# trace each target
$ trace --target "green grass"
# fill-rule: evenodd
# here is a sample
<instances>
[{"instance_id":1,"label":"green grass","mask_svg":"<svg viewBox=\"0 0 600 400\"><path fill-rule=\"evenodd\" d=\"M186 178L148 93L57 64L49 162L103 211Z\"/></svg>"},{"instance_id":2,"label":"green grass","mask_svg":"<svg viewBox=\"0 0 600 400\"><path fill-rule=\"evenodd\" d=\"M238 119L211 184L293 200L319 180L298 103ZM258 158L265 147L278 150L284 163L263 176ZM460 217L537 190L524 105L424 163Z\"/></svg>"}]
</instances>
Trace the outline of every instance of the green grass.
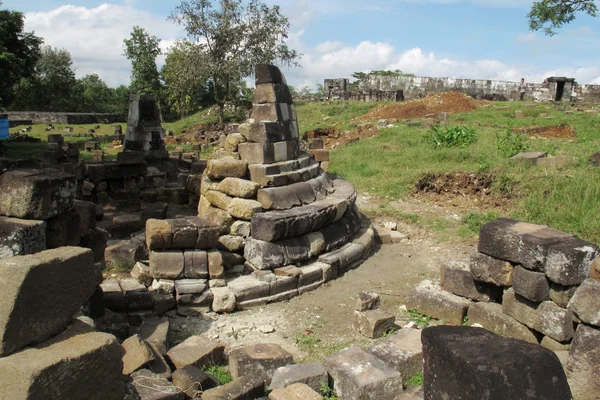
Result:
<instances>
[{"instance_id":1,"label":"green grass","mask_svg":"<svg viewBox=\"0 0 600 400\"><path fill-rule=\"evenodd\" d=\"M472 236L482 224L491 219L503 216L517 218L563 230L595 243L600 242L600 169L588 164L589 157L600 149L600 114L588 114L576 111L571 115L565 114L563 105L537 104L537 108L524 108L525 102L497 102L493 106L451 115L450 128L464 126L475 131L477 141L465 147L434 147L426 127L409 127L401 121L394 128L382 129L377 137L345 145L331 152L330 171L351 180L359 191L390 201L404 199L415 192L415 183L426 173L451 173L456 171L493 173L497 176L492 188L492 194L510 197L512 206L505 210L497 209L463 215L459 236ZM296 107L302 132L310 129L335 127L342 131L363 122L354 119L374 107L370 103L341 102L337 103L310 103ZM533 167L511 163L507 156L521 150L547 152L554 156L569 156L578 158L577 162L558 168ZM518 133L520 128L535 126L554 126L563 124L571 125L577 134L576 138L551 138L541 139ZM442 231L453 225L442 219L430 220L382 205L375 213L389 214ZM525 118L515 119L515 110L522 110ZM511 106L509 111L496 110L496 107Z\"/></svg>"},{"instance_id":2,"label":"green grass","mask_svg":"<svg viewBox=\"0 0 600 400\"><path fill-rule=\"evenodd\" d=\"M417 324L418 328L423 329L429 326L430 321L431 323L432 317L422 314L415 310L409 310L408 313L409 313L410 321L414 322Z\"/></svg>"},{"instance_id":3,"label":"green grass","mask_svg":"<svg viewBox=\"0 0 600 400\"><path fill-rule=\"evenodd\" d=\"M424 382L423 374L424 373L420 372L415 375L409 378L406 383L406 387L408 388L418 386L422 386Z\"/></svg>"},{"instance_id":4,"label":"green grass","mask_svg":"<svg viewBox=\"0 0 600 400\"><path fill-rule=\"evenodd\" d=\"M227 384L233 381L231 374L228 369L224 366L212 366L204 369L203 368L203 372L207 373L215 377L223 385Z\"/></svg>"}]
</instances>

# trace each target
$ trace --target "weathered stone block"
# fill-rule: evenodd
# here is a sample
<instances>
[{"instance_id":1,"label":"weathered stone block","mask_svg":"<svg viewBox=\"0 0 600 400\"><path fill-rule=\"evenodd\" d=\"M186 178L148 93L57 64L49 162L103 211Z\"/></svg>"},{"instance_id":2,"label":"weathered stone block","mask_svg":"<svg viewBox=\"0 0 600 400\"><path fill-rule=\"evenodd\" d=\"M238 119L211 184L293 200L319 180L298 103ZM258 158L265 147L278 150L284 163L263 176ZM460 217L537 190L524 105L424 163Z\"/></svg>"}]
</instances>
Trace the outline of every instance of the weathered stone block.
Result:
<instances>
[{"instance_id":1,"label":"weathered stone block","mask_svg":"<svg viewBox=\"0 0 600 400\"><path fill-rule=\"evenodd\" d=\"M61 171L50 169L42 169L38 170L22 170L10 171L0 175L0 191L2 195L0 199L0 215L26 219L45 220L59 215L72 208L77 185L74 176Z\"/></svg>"},{"instance_id":2,"label":"weathered stone block","mask_svg":"<svg viewBox=\"0 0 600 400\"><path fill-rule=\"evenodd\" d=\"M143 244L130 240L125 241L120 241L112 244L105 249L104 256L107 266L113 267L117 269L125 270L134 266L144 253Z\"/></svg>"},{"instance_id":3,"label":"weathered stone block","mask_svg":"<svg viewBox=\"0 0 600 400\"><path fill-rule=\"evenodd\" d=\"M208 271L210 279L218 279L223 277L225 272L224 267L224 263L222 253L219 251L207 251L208 265Z\"/></svg>"},{"instance_id":4,"label":"weathered stone block","mask_svg":"<svg viewBox=\"0 0 600 400\"><path fill-rule=\"evenodd\" d=\"M120 285L118 280L114 279L106 279L100 285L101 289L102 288L105 307L113 311L118 312L126 312L126 305L125 296Z\"/></svg>"},{"instance_id":5,"label":"weathered stone block","mask_svg":"<svg viewBox=\"0 0 600 400\"><path fill-rule=\"evenodd\" d=\"M147 245L150 250L158 250L171 248L173 237L171 226L167 220L148 219L146 223L146 241Z\"/></svg>"},{"instance_id":6,"label":"weathered stone block","mask_svg":"<svg viewBox=\"0 0 600 400\"><path fill-rule=\"evenodd\" d=\"M174 385L167 379L146 369L143 369L132 374L129 378L135 394L139 399L148 400L184 400L188 397L182 392L180 388Z\"/></svg>"},{"instance_id":7,"label":"weathered stone block","mask_svg":"<svg viewBox=\"0 0 600 400\"><path fill-rule=\"evenodd\" d=\"M489 283L499 286L511 287L513 283L513 265L509 262L497 259L481 253L475 253L470 258L469 266L475 280L477 281Z\"/></svg>"},{"instance_id":8,"label":"weathered stone block","mask_svg":"<svg viewBox=\"0 0 600 400\"><path fill-rule=\"evenodd\" d=\"M209 190L204 193L205 198L209 201L211 205L221 209L227 211L228 208L232 200L232 198L226 194L219 191Z\"/></svg>"},{"instance_id":9,"label":"weathered stone block","mask_svg":"<svg viewBox=\"0 0 600 400\"><path fill-rule=\"evenodd\" d=\"M243 220L250 221L254 215L262 212L262 207L260 203L254 200L235 198L231 202L228 208L227 212L232 216Z\"/></svg>"},{"instance_id":10,"label":"weathered stone block","mask_svg":"<svg viewBox=\"0 0 600 400\"><path fill-rule=\"evenodd\" d=\"M260 187L257 183L247 180L236 178L226 178L218 184L218 190L232 197L246 198L247 199L255 198L258 191Z\"/></svg>"},{"instance_id":11,"label":"weathered stone block","mask_svg":"<svg viewBox=\"0 0 600 400\"><path fill-rule=\"evenodd\" d=\"M354 311L354 327L361 335L374 339L383 337L385 333L389 331L394 327L395 319L393 315L387 313L379 309L374 310L360 311Z\"/></svg>"},{"instance_id":12,"label":"weathered stone block","mask_svg":"<svg viewBox=\"0 0 600 400\"><path fill-rule=\"evenodd\" d=\"M269 387L273 390L283 388L293 384L300 383L304 384L316 391L320 391L323 384L328 382L328 374L322 364L318 363L307 363L305 364L296 364L280 367L274 373Z\"/></svg>"},{"instance_id":13,"label":"weathered stone block","mask_svg":"<svg viewBox=\"0 0 600 400\"><path fill-rule=\"evenodd\" d=\"M423 352L421 340L421 330L416 329L404 328L395 334L373 346L366 350L390 365L401 374L403 381L405 385L410 378L423 371Z\"/></svg>"},{"instance_id":14,"label":"weathered stone block","mask_svg":"<svg viewBox=\"0 0 600 400\"><path fill-rule=\"evenodd\" d=\"M281 103L292 104L292 96L289 89L287 85L281 84L264 83L256 85L255 94L253 99L253 103L259 104L272 103Z\"/></svg>"},{"instance_id":15,"label":"weathered stone block","mask_svg":"<svg viewBox=\"0 0 600 400\"><path fill-rule=\"evenodd\" d=\"M443 289L457 295L481 302L492 302L499 301L502 296L502 288L492 285L475 281L473 275L470 270L468 262L458 261L450 261L443 263L441 269L441 285Z\"/></svg>"},{"instance_id":16,"label":"weathered stone block","mask_svg":"<svg viewBox=\"0 0 600 400\"><path fill-rule=\"evenodd\" d=\"M185 267L185 261L183 251L172 250L174 251L150 251L150 267L153 279L177 279L183 276Z\"/></svg>"},{"instance_id":17,"label":"weathered stone block","mask_svg":"<svg viewBox=\"0 0 600 400\"><path fill-rule=\"evenodd\" d=\"M211 206L204 196L201 196L199 207L199 217L206 221L210 225L216 226L221 234L227 234L229 231L234 221L232 217L228 212Z\"/></svg>"},{"instance_id":18,"label":"weathered stone block","mask_svg":"<svg viewBox=\"0 0 600 400\"><path fill-rule=\"evenodd\" d=\"M177 369L182 368L188 365L194 365L200 368L209 367L215 365L219 365L223 360L224 347L222 344L213 342L206 338L199 336L193 336L178 345L172 348L167 352L167 356Z\"/></svg>"},{"instance_id":19,"label":"weathered stone block","mask_svg":"<svg viewBox=\"0 0 600 400\"><path fill-rule=\"evenodd\" d=\"M258 399L265 395L265 383L263 377L259 376L244 376L229 383L206 391L202 393L202 399L204 400L243 399Z\"/></svg>"},{"instance_id":20,"label":"weathered stone block","mask_svg":"<svg viewBox=\"0 0 600 400\"><path fill-rule=\"evenodd\" d=\"M581 324L578 327L572 343L567 365L566 370L574 399L589 400L596 400L600 391L600 370L598 367L600 364L600 330Z\"/></svg>"},{"instance_id":21,"label":"weathered stone block","mask_svg":"<svg viewBox=\"0 0 600 400\"><path fill-rule=\"evenodd\" d=\"M34 254L41 251L46 250L46 223L43 221L27 220L0 216L0 259L20 255Z\"/></svg>"},{"instance_id":22,"label":"weathered stone block","mask_svg":"<svg viewBox=\"0 0 600 400\"><path fill-rule=\"evenodd\" d=\"M147 364L155 359L155 356L149 347L137 334L124 341L121 345L124 351L123 359L123 375L128 375L142 368Z\"/></svg>"},{"instance_id":23,"label":"weathered stone block","mask_svg":"<svg viewBox=\"0 0 600 400\"><path fill-rule=\"evenodd\" d=\"M237 303L262 298L269 297L270 287L269 283L261 281L252 276L242 276L229 282L228 285L229 289L235 294Z\"/></svg>"},{"instance_id":24,"label":"weathered stone block","mask_svg":"<svg viewBox=\"0 0 600 400\"><path fill-rule=\"evenodd\" d=\"M591 279L587 279L581 284L568 304L568 309L572 310L577 316L584 323L600 327L600 282Z\"/></svg>"},{"instance_id":25,"label":"weathered stone block","mask_svg":"<svg viewBox=\"0 0 600 400\"><path fill-rule=\"evenodd\" d=\"M572 239L559 242L554 244L548 248L545 266L545 272L549 279L554 282L565 286L578 285L588 278L590 271L590 266L595 259L600 256L600 249L595 245L577 238L570 238Z\"/></svg>"},{"instance_id":26,"label":"weathered stone block","mask_svg":"<svg viewBox=\"0 0 600 400\"><path fill-rule=\"evenodd\" d=\"M238 150L241 158L243 160L249 164L270 164L275 162L275 157L273 144L267 142L265 143L243 143L238 146Z\"/></svg>"},{"instance_id":27,"label":"weathered stone block","mask_svg":"<svg viewBox=\"0 0 600 400\"><path fill-rule=\"evenodd\" d=\"M203 279L208 278L208 257L206 251L185 251L184 254L184 275L186 278L197 279Z\"/></svg>"},{"instance_id":28,"label":"weathered stone block","mask_svg":"<svg viewBox=\"0 0 600 400\"><path fill-rule=\"evenodd\" d=\"M301 383L296 383L284 388L276 389L272 391L269 395L268 399L271 400L323 400L323 398L318 392L306 385Z\"/></svg>"},{"instance_id":29,"label":"weathered stone block","mask_svg":"<svg viewBox=\"0 0 600 400\"><path fill-rule=\"evenodd\" d=\"M518 265L514 270L514 274L513 289L516 294L534 302L542 302L550 299L549 292L550 294L550 286L545 274L540 272L529 271Z\"/></svg>"},{"instance_id":30,"label":"weathered stone block","mask_svg":"<svg viewBox=\"0 0 600 400\"><path fill-rule=\"evenodd\" d=\"M172 378L173 384L176 386L190 398L201 398L202 392L211 388L215 385L210 376L203 372L197 367L193 365L189 365L174 371Z\"/></svg>"},{"instance_id":31,"label":"weathered stone block","mask_svg":"<svg viewBox=\"0 0 600 400\"><path fill-rule=\"evenodd\" d=\"M198 229L194 220L188 219L172 219L168 220L170 226L173 233L173 237L171 245L171 248L176 249L193 249L196 245L198 237Z\"/></svg>"},{"instance_id":32,"label":"weathered stone block","mask_svg":"<svg viewBox=\"0 0 600 400\"><path fill-rule=\"evenodd\" d=\"M232 225L231 227L230 234L235 236L239 236L245 238L246 238L250 237L251 233L251 222L245 221L235 221Z\"/></svg>"},{"instance_id":33,"label":"weathered stone block","mask_svg":"<svg viewBox=\"0 0 600 400\"><path fill-rule=\"evenodd\" d=\"M443 320L447 323L453 325L461 325L467 313L467 311L472 302L468 300L445 291L430 281L425 280L421 282L409 296L407 300L407 308L416 310L420 313L434 318Z\"/></svg>"},{"instance_id":34,"label":"weathered stone block","mask_svg":"<svg viewBox=\"0 0 600 400\"><path fill-rule=\"evenodd\" d=\"M377 293L365 292L360 292L357 297L355 304L355 311L362 311L373 310L379 308L380 304L380 297Z\"/></svg>"},{"instance_id":35,"label":"weathered stone block","mask_svg":"<svg viewBox=\"0 0 600 400\"><path fill-rule=\"evenodd\" d=\"M245 376L257 376L266 375L268 383L275 372L278 368L294 363L292 355L276 344L260 344L248 345L234 349L229 352L229 369L232 376L235 379Z\"/></svg>"},{"instance_id":36,"label":"weathered stone block","mask_svg":"<svg viewBox=\"0 0 600 400\"><path fill-rule=\"evenodd\" d=\"M210 289L213 294L212 310L217 313L229 313L235 311L236 301L236 297L234 293L229 288L225 287L214 287Z\"/></svg>"},{"instance_id":37,"label":"weathered stone block","mask_svg":"<svg viewBox=\"0 0 600 400\"><path fill-rule=\"evenodd\" d=\"M79 236L82 237L86 236L90 230L96 227L96 207L95 203L79 200L74 200L74 211L78 214L79 218Z\"/></svg>"},{"instance_id":38,"label":"weathered stone block","mask_svg":"<svg viewBox=\"0 0 600 400\"><path fill-rule=\"evenodd\" d=\"M287 136L285 130L285 126L280 122L263 122L249 121L239 126L239 131L249 142L261 143L276 142L286 140Z\"/></svg>"},{"instance_id":39,"label":"weathered stone block","mask_svg":"<svg viewBox=\"0 0 600 400\"><path fill-rule=\"evenodd\" d=\"M258 269L265 270L279 267L285 264L284 248L279 244L266 241L256 240L251 238L246 241L244 249L244 255L245 259Z\"/></svg>"},{"instance_id":40,"label":"weathered stone block","mask_svg":"<svg viewBox=\"0 0 600 400\"><path fill-rule=\"evenodd\" d=\"M216 159L214 160L209 160L206 171L205 172L209 179L221 180L228 177L241 178L245 177L247 172L248 164L246 161L229 159Z\"/></svg>"},{"instance_id":41,"label":"weathered stone block","mask_svg":"<svg viewBox=\"0 0 600 400\"><path fill-rule=\"evenodd\" d=\"M151 310L153 309L153 299L151 294L145 286L140 283L135 279L124 279L119 282L125 298L126 306L128 313Z\"/></svg>"},{"instance_id":42,"label":"weathered stone block","mask_svg":"<svg viewBox=\"0 0 600 400\"><path fill-rule=\"evenodd\" d=\"M368 400L366 399L392 400L403 391L402 379L401 374L386 363L372 354L357 346L351 346L324 360L324 365L334 383L334 389L340 398L345 399Z\"/></svg>"},{"instance_id":43,"label":"weathered stone block","mask_svg":"<svg viewBox=\"0 0 600 400\"><path fill-rule=\"evenodd\" d=\"M575 293L578 287L577 285L573 286L564 286L550 282L550 290L549 295L551 300L561 307L566 308L569 302Z\"/></svg>"},{"instance_id":44,"label":"weathered stone block","mask_svg":"<svg viewBox=\"0 0 600 400\"><path fill-rule=\"evenodd\" d=\"M537 344L538 340L535 334L529 328L510 316L502 312L502 305L494 303L474 303L469 307L468 314L468 320L470 325L478 324L487 330L502 336L526 341L532 343Z\"/></svg>"},{"instance_id":45,"label":"weathered stone block","mask_svg":"<svg viewBox=\"0 0 600 400\"><path fill-rule=\"evenodd\" d=\"M541 346L549 350L556 352L564 351L568 352L570 350L571 344L570 342L561 343L545 335L540 343ZM561 362L562 364L562 359ZM564 362L563 365L564 367Z\"/></svg>"},{"instance_id":46,"label":"weathered stone block","mask_svg":"<svg viewBox=\"0 0 600 400\"><path fill-rule=\"evenodd\" d=\"M530 328L542 333L558 341L564 342L571 339L574 334L573 321L574 315L572 311L560 307L551 301L547 301L540 303L535 303L530 301L515 294L513 290L509 289L504 294L502 306L503 313L509 315Z\"/></svg>"},{"instance_id":47,"label":"weathered stone block","mask_svg":"<svg viewBox=\"0 0 600 400\"><path fill-rule=\"evenodd\" d=\"M255 68L255 79L256 85L268 83L281 84L287 84L285 78L281 72L278 67L268 64L257 64Z\"/></svg>"},{"instance_id":48,"label":"weathered stone block","mask_svg":"<svg viewBox=\"0 0 600 400\"><path fill-rule=\"evenodd\" d=\"M153 318L145 320L139 329L139 334L140 338L153 347L161 354L166 354L167 350L169 334L169 328L170 324L168 318Z\"/></svg>"},{"instance_id":49,"label":"weathered stone block","mask_svg":"<svg viewBox=\"0 0 600 400\"><path fill-rule=\"evenodd\" d=\"M243 251L244 245L244 240L242 237L230 235L224 235L219 238L219 248L232 252Z\"/></svg>"},{"instance_id":50,"label":"weathered stone block","mask_svg":"<svg viewBox=\"0 0 600 400\"><path fill-rule=\"evenodd\" d=\"M422 333L422 338L424 357L424 393L426 399L442 398L455 399L479 399L483 396L516 399L569 399L571 395L565 374L559 360L554 353L537 345L513 339L504 338L479 328L439 326L425 329Z\"/></svg>"},{"instance_id":51,"label":"weathered stone block","mask_svg":"<svg viewBox=\"0 0 600 400\"><path fill-rule=\"evenodd\" d=\"M3 332L0 344L0 357L10 354L29 344L42 342L64 330L77 310L90 299L96 288L102 281L101 273L95 266L91 250L73 247L66 247L54 250L49 250L33 255L18 256L0 260L0 292L4 298L0 305L0 332Z\"/></svg>"},{"instance_id":52,"label":"weathered stone block","mask_svg":"<svg viewBox=\"0 0 600 400\"><path fill-rule=\"evenodd\" d=\"M12 355L0 358L0 373L3 383L0 387L0 398L13 400L57 399L122 400L125 394L125 387L122 374L123 366L121 358L123 350L114 336L104 333L92 332L87 325L77 322L64 332L38 346L26 348Z\"/></svg>"},{"instance_id":53,"label":"weathered stone block","mask_svg":"<svg viewBox=\"0 0 600 400\"><path fill-rule=\"evenodd\" d=\"M152 285L153 279L152 274L149 267L141 262L137 262L130 272L130 275L141 283L145 286L148 287Z\"/></svg>"},{"instance_id":54,"label":"weathered stone block","mask_svg":"<svg viewBox=\"0 0 600 400\"><path fill-rule=\"evenodd\" d=\"M500 259L523 265L525 268L537 271L543 271L546 260L547 251L550 246L572 238L571 235L543 226L509 219L501 218L485 225L481 228L478 248L479 252Z\"/></svg>"}]
</instances>

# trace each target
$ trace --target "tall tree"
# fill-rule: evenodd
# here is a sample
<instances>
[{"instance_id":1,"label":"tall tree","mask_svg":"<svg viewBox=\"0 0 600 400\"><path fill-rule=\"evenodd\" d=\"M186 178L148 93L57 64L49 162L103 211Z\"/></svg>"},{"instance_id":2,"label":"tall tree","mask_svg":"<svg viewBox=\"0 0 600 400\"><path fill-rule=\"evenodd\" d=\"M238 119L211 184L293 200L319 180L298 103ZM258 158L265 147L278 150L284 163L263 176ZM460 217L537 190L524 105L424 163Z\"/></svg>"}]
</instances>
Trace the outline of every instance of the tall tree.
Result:
<instances>
[{"instance_id":1,"label":"tall tree","mask_svg":"<svg viewBox=\"0 0 600 400\"><path fill-rule=\"evenodd\" d=\"M36 66L36 78L38 82L39 91L37 94L42 102L45 111L79 111L79 96L80 94L70 53L65 49L52 48L51 46L45 46L42 51L42 55Z\"/></svg>"},{"instance_id":2,"label":"tall tree","mask_svg":"<svg viewBox=\"0 0 600 400\"><path fill-rule=\"evenodd\" d=\"M111 105L114 95L114 90L108 87L108 85L96 74L91 74L85 76L78 81L81 88L81 95L82 99L81 112L91 112L100 113L107 112Z\"/></svg>"},{"instance_id":3,"label":"tall tree","mask_svg":"<svg viewBox=\"0 0 600 400\"><path fill-rule=\"evenodd\" d=\"M209 77L206 70L203 66L206 56L206 54L198 44L191 43L187 41L178 41L168 52L162 72L167 100L170 108L182 118L196 111L206 103L206 98L209 86L208 81Z\"/></svg>"},{"instance_id":4,"label":"tall tree","mask_svg":"<svg viewBox=\"0 0 600 400\"><path fill-rule=\"evenodd\" d=\"M551 36L555 34L557 29L561 28L563 25L568 24L576 18L576 14L580 12L595 17L597 14L598 7L595 0L543 0L539 1L535 1L528 15L530 29L533 31L543 30L545 34Z\"/></svg>"},{"instance_id":5,"label":"tall tree","mask_svg":"<svg viewBox=\"0 0 600 400\"><path fill-rule=\"evenodd\" d=\"M258 0L183 0L168 19L184 27L191 41L198 44L205 54L203 66L213 82L213 97L219 108L220 121L223 122L225 103L235 98L239 90L235 84L245 77L252 76L255 64L278 62L288 66L298 65L297 61L300 55L286 44L290 25L287 18L281 14L279 6L270 7Z\"/></svg>"},{"instance_id":6,"label":"tall tree","mask_svg":"<svg viewBox=\"0 0 600 400\"><path fill-rule=\"evenodd\" d=\"M161 54L161 50L159 46L160 40L157 36L152 36L144 29L138 26L134 26L130 39L124 39L124 46L125 56L132 62L131 83L131 90L135 93L144 93L158 95L160 88L160 75L157 68L156 59Z\"/></svg>"},{"instance_id":7,"label":"tall tree","mask_svg":"<svg viewBox=\"0 0 600 400\"><path fill-rule=\"evenodd\" d=\"M34 33L23 32L24 26L24 17L22 13L8 10L0 10L0 72L0 108L9 107L15 97L14 87L21 79L30 77L35 71L35 65L41 55L41 47L43 39L34 35Z\"/></svg>"}]
</instances>

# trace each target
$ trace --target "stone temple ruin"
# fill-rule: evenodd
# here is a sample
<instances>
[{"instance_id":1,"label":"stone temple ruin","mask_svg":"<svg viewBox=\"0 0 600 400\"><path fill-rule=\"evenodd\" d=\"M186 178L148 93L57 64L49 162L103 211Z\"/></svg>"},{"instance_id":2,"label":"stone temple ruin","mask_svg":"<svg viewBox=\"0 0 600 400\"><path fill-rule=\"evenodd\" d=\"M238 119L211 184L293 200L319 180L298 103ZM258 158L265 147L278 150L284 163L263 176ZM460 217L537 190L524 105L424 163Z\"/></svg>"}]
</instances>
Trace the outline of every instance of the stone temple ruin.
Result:
<instances>
[{"instance_id":1,"label":"stone temple ruin","mask_svg":"<svg viewBox=\"0 0 600 400\"><path fill-rule=\"evenodd\" d=\"M51 167L0 172L0 399L184 400L188 398L219 399L321 400L324 386L333 389L341 400L480 399L484 392L492 399L598 399L600 354L600 248L573 236L542 226L502 219L483 226L478 251L468 260L451 262L441 268L441 286L423 281L407 299L409 308L451 324L422 330L407 326L393 333L394 317L379 309L379 295L361 292L355 302L354 327L364 337L382 339L364 347L352 345L327 357L322 363L294 364L294 356L277 344L261 343L229 348L215 339L197 335L175 344L169 337L173 318L201 318L209 312L223 313L290 299L336 279L371 255L377 242L394 242L391 232L378 230L356 209L356 190L350 182L328 173L328 152L314 147L308 154L301 151L296 113L285 79L277 67L259 64L256 69L256 89L251 119L221 139L216 159L192 162L165 156L163 136L154 102L147 96L133 96L124 150L113 163L99 159L84 165L58 135L49 135L48 151L55 156ZM227 365L234 381L225 385L203 370L214 365ZM404 390L412 376L423 373L423 386ZM106 264L130 274L102 278Z\"/></svg>"}]
</instances>

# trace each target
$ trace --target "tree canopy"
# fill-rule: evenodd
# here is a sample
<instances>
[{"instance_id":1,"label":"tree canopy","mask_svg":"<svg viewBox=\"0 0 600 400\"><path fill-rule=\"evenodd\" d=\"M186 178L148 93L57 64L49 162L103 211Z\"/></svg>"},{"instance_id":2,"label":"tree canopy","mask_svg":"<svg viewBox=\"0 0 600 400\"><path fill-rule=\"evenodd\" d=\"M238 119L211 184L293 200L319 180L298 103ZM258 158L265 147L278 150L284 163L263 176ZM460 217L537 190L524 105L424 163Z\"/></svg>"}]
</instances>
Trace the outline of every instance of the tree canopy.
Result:
<instances>
[{"instance_id":1,"label":"tree canopy","mask_svg":"<svg viewBox=\"0 0 600 400\"><path fill-rule=\"evenodd\" d=\"M159 46L160 42L159 38L155 36L151 36L146 30L136 25L131 34L130 38L124 40L125 55L132 63L131 82L130 87L133 92L138 93L157 94L160 89L160 75L157 68L156 59L162 53Z\"/></svg>"},{"instance_id":2,"label":"tree canopy","mask_svg":"<svg viewBox=\"0 0 600 400\"><path fill-rule=\"evenodd\" d=\"M576 13L583 13L595 17L597 14L598 7L595 0L543 0L539 1L535 1L528 15L529 26L532 31L542 30L547 35L551 36L555 34L557 29L561 28L563 25L571 23L576 17Z\"/></svg>"},{"instance_id":3,"label":"tree canopy","mask_svg":"<svg viewBox=\"0 0 600 400\"><path fill-rule=\"evenodd\" d=\"M168 19L184 27L191 43L198 45L198 67L204 70L204 75L209 76L212 83L212 93L214 101L219 105L220 117L222 122L225 102L233 100L240 95L239 83L244 77L254 76L254 65L262 63L280 63L287 66L296 66L300 55L286 44L290 25L288 19L280 13L279 5L270 7L258 0L183 0Z\"/></svg>"},{"instance_id":4,"label":"tree canopy","mask_svg":"<svg viewBox=\"0 0 600 400\"><path fill-rule=\"evenodd\" d=\"M15 97L14 87L21 79L30 77L35 71L35 66L41 55L41 46L43 42L42 38L35 36L34 33L23 32L24 26L24 17L22 13L16 11L4 10L0 10L0 71L3 71L0 75L0 109L9 106Z\"/></svg>"}]
</instances>

